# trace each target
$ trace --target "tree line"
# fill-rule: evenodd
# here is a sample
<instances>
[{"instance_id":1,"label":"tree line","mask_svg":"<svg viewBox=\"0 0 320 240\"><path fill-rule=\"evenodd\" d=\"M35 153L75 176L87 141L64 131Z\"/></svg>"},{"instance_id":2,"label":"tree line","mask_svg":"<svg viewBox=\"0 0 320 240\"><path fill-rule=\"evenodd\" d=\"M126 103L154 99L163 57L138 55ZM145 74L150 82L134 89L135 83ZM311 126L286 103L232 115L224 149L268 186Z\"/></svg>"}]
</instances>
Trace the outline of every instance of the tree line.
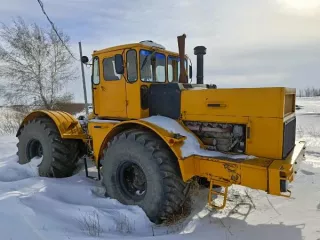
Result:
<instances>
[{"instance_id":1,"label":"tree line","mask_svg":"<svg viewBox=\"0 0 320 240\"><path fill-rule=\"evenodd\" d=\"M316 89L318 88L310 87L312 88L308 87L310 88L300 89L299 89L297 93L297 97L313 97L320 96L320 88Z\"/></svg>"}]
</instances>

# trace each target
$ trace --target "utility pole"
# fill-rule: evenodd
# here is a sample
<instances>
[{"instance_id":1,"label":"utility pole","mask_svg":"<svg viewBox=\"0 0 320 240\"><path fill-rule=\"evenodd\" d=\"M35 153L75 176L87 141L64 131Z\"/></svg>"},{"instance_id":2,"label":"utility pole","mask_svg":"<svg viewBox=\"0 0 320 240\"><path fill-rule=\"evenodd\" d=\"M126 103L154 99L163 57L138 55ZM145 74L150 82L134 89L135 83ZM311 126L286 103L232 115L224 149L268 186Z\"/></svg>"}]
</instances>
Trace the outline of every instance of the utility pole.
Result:
<instances>
[{"instance_id":1,"label":"utility pole","mask_svg":"<svg viewBox=\"0 0 320 240\"><path fill-rule=\"evenodd\" d=\"M85 107L86 114L88 117L89 113L88 108L87 96L86 85L85 80L84 67L82 61L81 62L82 56L82 49L81 42L79 42L79 47L80 57L81 69L82 73L83 89L84 93Z\"/></svg>"}]
</instances>

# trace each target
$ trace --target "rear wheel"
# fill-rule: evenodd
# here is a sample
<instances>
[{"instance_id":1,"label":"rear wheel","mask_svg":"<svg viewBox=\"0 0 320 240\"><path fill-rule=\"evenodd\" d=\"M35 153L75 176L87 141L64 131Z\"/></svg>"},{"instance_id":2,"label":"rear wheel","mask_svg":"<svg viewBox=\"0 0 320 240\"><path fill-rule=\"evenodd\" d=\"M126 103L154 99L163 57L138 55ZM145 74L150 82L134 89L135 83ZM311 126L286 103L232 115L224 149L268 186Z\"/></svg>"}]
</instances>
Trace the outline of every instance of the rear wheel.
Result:
<instances>
[{"instance_id":1,"label":"rear wheel","mask_svg":"<svg viewBox=\"0 0 320 240\"><path fill-rule=\"evenodd\" d=\"M24 164L30 162L34 157L42 158L42 160L38 167L40 176L49 177L68 177L72 175L76 167L76 164L80 156L79 145L78 140L66 140L61 138L58 130L54 122L48 118L39 118L28 122L22 129L18 137L19 141L17 145L18 149L19 163Z\"/></svg>"},{"instance_id":2,"label":"rear wheel","mask_svg":"<svg viewBox=\"0 0 320 240\"><path fill-rule=\"evenodd\" d=\"M185 199L185 195L184 191L186 186L182 180L179 167L175 156L161 139L153 133L140 130L130 130L115 137L109 145L104 151L104 156L101 162L102 163L103 183L106 189L106 195L118 200L124 204L140 206L145 212L151 221L158 223L180 210Z\"/></svg>"}]
</instances>

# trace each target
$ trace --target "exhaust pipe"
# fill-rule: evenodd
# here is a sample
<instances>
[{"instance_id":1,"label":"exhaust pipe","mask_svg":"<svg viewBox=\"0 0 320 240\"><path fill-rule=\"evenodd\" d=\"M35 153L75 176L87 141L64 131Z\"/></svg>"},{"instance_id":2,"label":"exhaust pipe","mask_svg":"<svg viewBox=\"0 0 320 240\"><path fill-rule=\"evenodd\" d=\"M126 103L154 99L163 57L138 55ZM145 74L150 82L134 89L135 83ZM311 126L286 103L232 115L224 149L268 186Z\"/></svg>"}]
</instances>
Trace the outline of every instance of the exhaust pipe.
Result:
<instances>
[{"instance_id":1,"label":"exhaust pipe","mask_svg":"<svg viewBox=\"0 0 320 240\"><path fill-rule=\"evenodd\" d=\"M203 57L206 53L206 48L203 46L198 46L194 48L194 53L197 57L197 77L196 75L197 80L197 84L203 84L203 74L204 66Z\"/></svg>"},{"instance_id":2,"label":"exhaust pipe","mask_svg":"<svg viewBox=\"0 0 320 240\"><path fill-rule=\"evenodd\" d=\"M179 83L188 83L184 61L185 57L185 41L186 35L184 34L182 35L177 37L178 43L179 52L180 64L180 70Z\"/></svg>"}]
</instances>

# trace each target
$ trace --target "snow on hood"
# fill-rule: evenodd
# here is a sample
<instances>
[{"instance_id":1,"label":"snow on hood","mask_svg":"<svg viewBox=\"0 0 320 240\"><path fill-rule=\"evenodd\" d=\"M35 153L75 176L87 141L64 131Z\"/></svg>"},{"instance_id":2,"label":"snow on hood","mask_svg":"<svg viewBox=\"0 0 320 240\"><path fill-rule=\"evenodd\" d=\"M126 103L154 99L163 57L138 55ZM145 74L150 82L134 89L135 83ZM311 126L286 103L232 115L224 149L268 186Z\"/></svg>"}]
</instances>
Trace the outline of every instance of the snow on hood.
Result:
<instances>
[{"instance_id":1,"label":"snow on hood","mask_svg":"<svg viewBox=\"0 0 320 240\"><path fill-rule=\"evenodd\" d=\"M201 148L198 140L193 134L182 127L181 124L174 120L173 119L161 116L153 116L146 118L140 120L142 120L156 125L172 133L177 133L183 136L187 137L184 142L183 146L181 148L182 155L184 158L188 157L192 155L198 155L208 157L222 157L234 159L251 159L256 157L240 154L235 155L231 154L226 154L216 151L206 150Z\"/></svg>"}]
</instances>

